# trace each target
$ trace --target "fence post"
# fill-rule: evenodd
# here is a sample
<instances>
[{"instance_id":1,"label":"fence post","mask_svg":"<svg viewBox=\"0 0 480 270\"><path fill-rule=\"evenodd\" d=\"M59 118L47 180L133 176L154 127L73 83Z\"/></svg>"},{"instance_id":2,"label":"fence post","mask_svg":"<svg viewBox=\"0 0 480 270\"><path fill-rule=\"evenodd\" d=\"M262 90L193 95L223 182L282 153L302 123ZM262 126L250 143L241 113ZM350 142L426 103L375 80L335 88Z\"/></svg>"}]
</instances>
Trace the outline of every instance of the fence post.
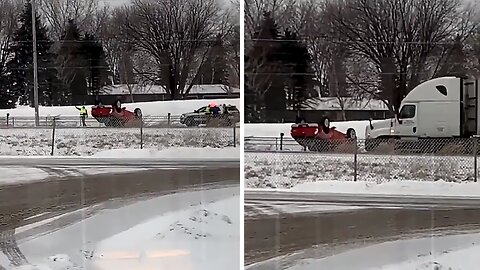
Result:
<instances>
[{"instance_id":1,"label":"fence post","mask_svg":"<svg viewBox=\"0 0 480 270\"><path fill-rule=\"evenodd\" d=\"M169 128L171 124L171 113L169 112L167 116L167 120L168 126Z\"/></svg>"},{"instance_id":2,"label":"fence post","mask_svg":"<svg viewBox=\"0 0 480 270\"><path fill-rule=\"evenodd\" d=\"M358 172L358 140L356 137L354 140L354 148L355 146L354 153L354 182L358 181L357 180Z\"/></svg>"},{"instance_id":3,"label":"fence post","mask_svg":"<svg viewBox=\"0 0 480 270\"><path fill-rule=\"evenodd\" d=\"M6 122L7 128L9 125L9 118L10 114L8 112L6 115Z\"/></svg>"},{"instance_id":4,"label":"fence post","mask_svg":"<svg viewBox=\"0 0 480 270\"><path fill-rule=\"evenodd\" d=\"M477 155L478 149L478 137L474 136L473 138L474 142L474 148L473 146L474 156L474 182L477 182L478 174L477 163L478 153Z\"/></svg>"},{"instance_id":5,"label":"fence post","mask_svg":"<svg viewBox=\"0 0 480 270\"><path fill-rule=\"evenodd\" d=\"M16 118L12 117L12 127L14 127L15 123L14 119Z\"/></svg>"},{"instance_id":6,"label":"fence post","mask_svg":"<svg viewBox=\"0 0 480 270\"><path fill-rule=\"evenodd\" d=\"M52 139L51 155L52 157L54 154L55 138L56 121L56 120L55 116L53 119L53 124Z\"/></svg>"},{"instance_id":7,"label":"fence post","mask_svg":"<svg viewBox=\"0 0 480 270\"><path fill-rule=\"evenodd\" d=\"M236 126L234 123L233 128L233 146L235 149L236 145Z\"/></svg>"},{"instance_id":8,"label":"fence post","mask_svg":"<svg viewBox=\"0 0 480 270\"><path fill-rule=\"evenodd\" d=\"M280 149L282 152L283 148L283 141L284 133L280 133Z\"/></svg>"},{"instance_id":9,"label":"fence post","mask_svg":"<svg viewBox=\"0 0 480 270\"><path fill-rule=\"evenodd\" d=\"M142 121L140 129L140 149L143 149L143 121Z\"/></svg>"}]
</instances>

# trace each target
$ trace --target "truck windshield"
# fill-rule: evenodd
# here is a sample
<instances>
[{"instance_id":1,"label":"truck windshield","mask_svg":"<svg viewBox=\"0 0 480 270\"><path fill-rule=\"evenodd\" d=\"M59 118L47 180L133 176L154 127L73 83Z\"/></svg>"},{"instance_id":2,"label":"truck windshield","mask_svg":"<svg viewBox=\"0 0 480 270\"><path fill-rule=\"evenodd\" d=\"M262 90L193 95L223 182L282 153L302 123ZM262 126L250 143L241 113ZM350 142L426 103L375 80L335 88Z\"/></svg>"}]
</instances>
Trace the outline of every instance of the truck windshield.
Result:
<instances>
[{"instance_id":1,"label":"truck windshield","mask_svg":"<svg viewBox=\"0 0 480 270\"><path fill-rule=\"evenodd\" d=\"M416 107L415 105L404 105L401 110L400 113L400 117L401 119L405 119L414 118L415 117Z\"/></svg>"}]
</instances>

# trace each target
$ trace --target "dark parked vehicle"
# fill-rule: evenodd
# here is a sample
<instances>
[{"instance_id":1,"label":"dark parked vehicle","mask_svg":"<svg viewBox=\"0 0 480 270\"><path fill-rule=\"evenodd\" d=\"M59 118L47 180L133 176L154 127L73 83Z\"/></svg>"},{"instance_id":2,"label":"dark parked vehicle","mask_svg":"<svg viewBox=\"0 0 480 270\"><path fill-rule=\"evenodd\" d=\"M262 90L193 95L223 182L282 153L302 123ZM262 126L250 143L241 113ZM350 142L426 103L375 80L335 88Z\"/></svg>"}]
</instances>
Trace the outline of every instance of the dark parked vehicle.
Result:
<instances>
[{"instance_id":1,"label":"dark parked vehicle","mask_svg":"<svg viewBox=\"0 0 480 270\"><path fill-rule=\"evenodd\" d=\"M214 115L211 113L211 109L208 109L208 106L204 106L192 112L182 114L180 118L180 123L188 126L192 126L207 125L211 122L215 120L218 126L232 126L240 121L240 113L237 107L233 105L220 105L219 108L220 109L218 115Z\"/></svg>"}]
</instances>

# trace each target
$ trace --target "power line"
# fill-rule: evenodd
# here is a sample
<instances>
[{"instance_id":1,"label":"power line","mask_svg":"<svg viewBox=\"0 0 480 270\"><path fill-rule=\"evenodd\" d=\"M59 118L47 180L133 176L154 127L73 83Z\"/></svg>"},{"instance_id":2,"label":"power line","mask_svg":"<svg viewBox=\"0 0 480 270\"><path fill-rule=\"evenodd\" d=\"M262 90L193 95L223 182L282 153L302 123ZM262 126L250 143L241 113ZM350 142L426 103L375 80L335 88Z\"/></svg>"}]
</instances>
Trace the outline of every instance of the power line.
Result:
<instances>
[{"instance_id":1,"label":"power line","mask_svg":"<svg viewBox=\"0 0 480 270\"><path fill-rule=\"evenodd\" d=\"M302 39L294 39L290 40L284 39L246 39L243 41L258 42L312 42L316 43L335 44L371 44L378 45L376 44L389 45L395 44L398 45L432 45L430 44L437 45L453 45L457 43L454 41L431 42L429 41L356 41L334 40L328 40L324 39L320 40L315 40L315 38L309 39L304 38Z\"/></svg>"}]
</instances>

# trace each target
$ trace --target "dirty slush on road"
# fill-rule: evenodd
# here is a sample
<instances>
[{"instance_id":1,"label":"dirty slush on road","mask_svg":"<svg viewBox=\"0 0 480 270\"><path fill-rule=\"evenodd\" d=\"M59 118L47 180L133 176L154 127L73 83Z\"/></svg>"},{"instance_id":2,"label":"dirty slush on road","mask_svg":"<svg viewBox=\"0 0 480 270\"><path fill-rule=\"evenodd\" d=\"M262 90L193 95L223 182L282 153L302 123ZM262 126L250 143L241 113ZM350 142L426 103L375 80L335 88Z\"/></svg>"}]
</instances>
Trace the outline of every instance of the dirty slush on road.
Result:
<instances>
[{"instance_id":1,"label":"dirty slush on road","mask_svg":"<svg viewBox=\"0 0 480 270\"><path fill-rule=\"evenodd\" d=\"M27 260L20 250L17 242L32 235L24 233L16 234L15 229L32 223L87 207L113 200L124 201L134 198L139 199L169 194L191 189L223 186L238 184L238 168L192 168L179 170L155 169L147 171L116 174L105 174L64 178L52 178L42 181L25 184L5 186L0 188L0 249L7 257L13 266L19 266L25 264ZM1 270L5 266L0 265ZM79 220L71 220L75 222Z\"/></svg>"},{"instance_id":2,"label":"dirty slush on road","mask_svg":"<svg viewBox=\"0 0 480 270\"><path fill-rule=\"evenodd\" d=\"M290 255L313 248L315 258L320 258L339 253L354 248L387 241L436 233L444 234L451 233L459 233L463 231L480 230L480 208L470 209L413 209L399 208L393 209L367 208L363 209L320 213L315 212L295 213L278 213L274 215L252 215L245 218L245 264L248 265L281 256ZM252 211L247 206L245 212Z\"/></svg>"}]
</instances>

